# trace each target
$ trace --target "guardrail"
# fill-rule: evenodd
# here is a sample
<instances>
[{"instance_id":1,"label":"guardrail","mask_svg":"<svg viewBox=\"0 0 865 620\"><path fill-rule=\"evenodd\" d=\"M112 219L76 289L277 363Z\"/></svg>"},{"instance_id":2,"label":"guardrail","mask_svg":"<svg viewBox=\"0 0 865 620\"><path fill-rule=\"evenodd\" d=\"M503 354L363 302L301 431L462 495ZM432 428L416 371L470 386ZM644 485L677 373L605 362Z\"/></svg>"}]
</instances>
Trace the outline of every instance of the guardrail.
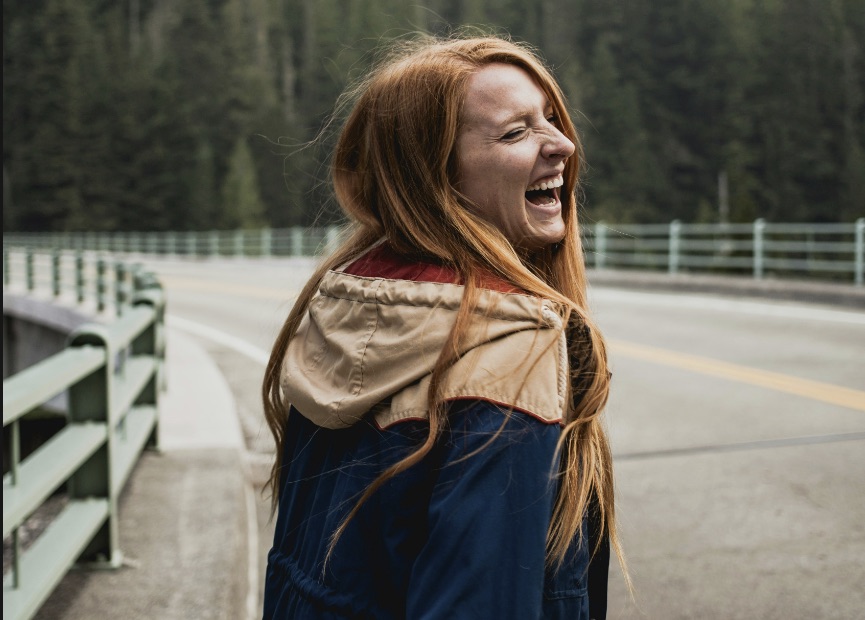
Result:
<instances>
[{"instance_id":1,"label":"guardrail","mask_svg":"<svg viewBox=\"0 0 865 620\"><path fill-rule=\"evenodd\" d=\"M10 377L3 381L3 430L9 429L10 470L3 480L3 540L11 535L12 567L4 578L3 617L24 619L32 617L72 565L81 559L114 568L122 564L122 553L118 543L117 500L144 446L156 446L161 369L164 358L164 298L157 280L148 274L115 265L118 276L115 299L117 317L108 324L92 323L82 325L69 336L66 349ZM22 460L19 421L64 390L68 395L67 425ZM18 529L65 483L68 502L28 548L23 550ZM36 266L45 263L32 253L24 256L27 284L24 291L36 291ZM49 259L55 274L51 280L55 296L61 295L62 253L52 253ZM129 273L138 273L129 292L125 287ZM5 270L4 289L11 273Z\"/></svg>"},{"instance_id":2,"label":"guardrail","mask_svg":"<svg viewBox=\"0 0 865 620\"><path fill-rule=\"evenodd\" d=\"M99 315L113 307L118 317L130 300L132 291L160 286L154 275L138 264L133 264L99 253L76 251L65 251L55 247L43 251L32 247L15 247L4 240L3 263L3 285L11 290L17 285L17 291L22 293L48 295L57 300L71 294L78 305L90 304Z\"/></svg>"},{"instance_id":3,"label":"guardrail","mask_svg":"<svg viewBox=\"0 0 865 620\"><path fill-rule=\"evenodd\" d=\"M598 269L615 268L662 269L672 274L687 271L702 271L748 275L758 279L771 275L851 280L858 286L865 284L865 217L853 223L773 223L760 219L748 224L686 224L677 220L666 224L617 225L600 222L583 226L587 265ZM338 241L342 230L337 227L297 228L224 231L19 234L4 235L4 247L60 247L84 251L101 251L194 257L240 256L309 256L325 252Z\"/></svg>"},{"instance_id":4,"label":"guardrail","mask_svg":"<svg viewBox=\"0 0 865 620\"><path fill-rule=\"evenodd\" d=\"M26 233L4 234L4 247L25 247L37 249L56 248L86 251L180 256L185 257L210 257L229 256L233 257L312 256L324 253L336 244L341 234L341 228L336 226L303 228L299 227L278 229L189 231L181 232L119 232L103 233L87 232L65 233Z\"/></svg>"},{"instance_id":5,"label":"guardrail","mask_svg":"<svg viewBox=\"0 0 865 620\"><path fill-rule=\"evenodd\" d=\"M661 269L673 274L686 271L706 271L722 273L749 274L757 280L771 273L788 276L805 276L852 280L855 285L862 286L865 269L865 218L860 218L854 223L813 224L771 223L759 219L750 224L684 224L677 220L667 224L645 225L613 225L600 222L584 229L587 264L599 269L620 267Z\"/></svg>"}]
</instances>

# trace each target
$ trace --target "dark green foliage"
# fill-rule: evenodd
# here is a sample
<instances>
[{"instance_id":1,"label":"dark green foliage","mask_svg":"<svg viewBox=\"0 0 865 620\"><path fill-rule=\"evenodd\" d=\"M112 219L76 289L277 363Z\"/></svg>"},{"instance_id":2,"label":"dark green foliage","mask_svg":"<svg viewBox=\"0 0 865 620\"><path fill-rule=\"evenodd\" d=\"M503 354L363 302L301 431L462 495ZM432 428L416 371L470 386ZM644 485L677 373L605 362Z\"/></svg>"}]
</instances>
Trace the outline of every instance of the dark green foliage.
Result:
<instances>
[{"instance_id":1,"label":"dark green foliage","mask_svg":"<svg viewBox=\"0 0 865 620\"><path fill-rule=\"evenodd\" d=\"M744 222L760 216L775 221L848 221L865 215L865 6L861 0L564 0L554 3L531 0L215 0L12 0L4 2L3 120L4 228L14 230L174 230L328 223L341 217L328 191L327 164L335 133L327 118L348 81L364 76L375 49L387 39L418 31L446 34L467 23L528 41L541 50L563 85L583 140L587 158L585 218L620 222L717 221L719 173L729 178L729 219Z\"/></svg>"}]
</instances>

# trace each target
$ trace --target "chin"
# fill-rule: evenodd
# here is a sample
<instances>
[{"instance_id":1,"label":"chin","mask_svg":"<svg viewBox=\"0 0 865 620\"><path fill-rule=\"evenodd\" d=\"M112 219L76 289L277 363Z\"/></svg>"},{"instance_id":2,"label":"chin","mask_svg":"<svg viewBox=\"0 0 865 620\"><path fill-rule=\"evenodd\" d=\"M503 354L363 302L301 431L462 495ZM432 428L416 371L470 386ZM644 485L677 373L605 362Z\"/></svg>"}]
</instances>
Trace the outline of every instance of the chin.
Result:
<instances>
[{"instance_id":1,"label":"chin","mask_svg":"<svg viewBox=\"0 0 865 620\"><path fill-rule=\"evenodd\" d=\"M539 249L561 242L564 238L566 234L566 229L562 221L557 225L534 235L533 236L530 243L537 249Z\"/></svg>"},{"instance_id":2,"label":"chin","mask_svg":"<svg viewBox=\"0 0 865 620\"><path fill-rule=\"evenodd\" d=\"M563 241L566 232L562 231L561 234L549 234L537 235L530 237L525 237L518 243L513 245L522 252L537 252Z\"/></svg>"}]
</instances>

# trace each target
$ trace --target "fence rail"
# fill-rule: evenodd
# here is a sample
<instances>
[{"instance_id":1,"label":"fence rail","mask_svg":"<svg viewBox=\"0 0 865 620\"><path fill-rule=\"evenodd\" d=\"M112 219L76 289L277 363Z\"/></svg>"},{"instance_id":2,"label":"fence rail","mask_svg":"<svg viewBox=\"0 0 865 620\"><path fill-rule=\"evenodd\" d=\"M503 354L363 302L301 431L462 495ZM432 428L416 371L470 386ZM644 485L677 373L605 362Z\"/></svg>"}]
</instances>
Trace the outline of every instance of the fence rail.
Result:
<instances>
[{"instance_id":1,"label":"fence rail","mask_svg":"<svg viewBox=\"0 0 865 620\"><path fill-rule=\"evenodd\" d=\"M673 274L685 271L703 271L747 275L760 279L770 275L825 278L851 281L860 287L865 283L865 217L851 223L773 223L759 219L749 224L688 224L677 221L662 224L618 225L601 222L582 227L587 265L598 269L617 268L660 269ZM22 234L4 235L4 247L64 248L69 250L197 257L234 256L239 257L308 256L325 253L339 241L342 229L336 227L222 231Z\"/></svg>"},{"instance_id":2,"label":"fence rail","mask_svg":"<svg viewBox=\"0 0 865 620\"><path fill-rule=\"evenodd\" d=\"M9 435L10 472L3 479L3 538L11 537L12 568L4 578L3 617L24 619L32 617L72 565L81 559L116 568L123 562L118 540L117 499L144 446L156 446L159 397L164 356L164 298L156 278L118 262L114 266L115 318L106 323L90 323L80 326L68 337L66 349L3 380L3 424ZM4 267L4 292L14 284L26 294L48 289L57 298L64 293L63 281L72 283L78 304L105 294L109 286L103 281L91 289L80 286L88 269L82 257L55 252L44 254L4 252L4 260L18 259L25 268L18 272ZM65 427L22 460L19 421L63 391L68 395ZM30 515L65 484L69 501L29 547L24 550L18 533ZM100 273L99 258L89 271ZM107 310L103 298L100 312Z\"/></svg>"},{"instance_id":3,"label":"fence rail","mask_svg":"<svg viewBox=\"0 0 865 620\"><path fill-rule=\"evenodd\" d=\"M759 219L751 224L684 224L678 221L654 225L610 225L600 222L584 230L584 244L588 265L599 269L620 267L665 269L672 274L685 271L711 271L720 273L749 274L757 280L771 274L852 280L855 285L862 286L865 263L865 218L859 218L855 223L825 224L769 223Z\"/></svg>"},{"instance_id":4,"label":"fence rail","mask_svg":"<svg viewBox=\"0 0 865 620\"><path fill-rule=\"evenodd\" d=\"M55 233L26 233L4 234L4 247L25 247L44 250L59 249L111 253L123 253L191 257L248 256L252 257L283 256L312 256L325 253L338 242L342 228L334 226L327 227L244 230L226 230L169 232Z\"/></svg>"}]
</instances>

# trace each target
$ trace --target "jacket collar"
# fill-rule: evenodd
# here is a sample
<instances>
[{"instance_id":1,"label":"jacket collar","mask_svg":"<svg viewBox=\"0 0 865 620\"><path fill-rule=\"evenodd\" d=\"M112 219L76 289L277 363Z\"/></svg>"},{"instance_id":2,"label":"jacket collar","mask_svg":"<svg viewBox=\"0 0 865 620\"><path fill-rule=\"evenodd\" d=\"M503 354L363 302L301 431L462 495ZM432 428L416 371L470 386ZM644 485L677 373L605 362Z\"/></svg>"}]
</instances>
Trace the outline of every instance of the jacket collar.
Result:
<instances>
[{"instance_id":1,"label":"jacket collar","mask_svg":"<svg viewBox=\"0 0 865 620\"><path fill-rule=\"evenodd\" d=\"M326 272L288 349L282 368L282 388L289 402L312 422L327 428L346 428L371 415L382 428L401 420L427 417L430 373L448 337L465 291L452 270L438 265L400 260L387 246L379 246L343 270ZM457 362L445 379L445 399L486 399L552 423L561 421L566 396L567 356L561 318L551 302L519 293L505 283L487 279L480 294L476 317L460 345Z\"/></svg>"}]
</instances>

